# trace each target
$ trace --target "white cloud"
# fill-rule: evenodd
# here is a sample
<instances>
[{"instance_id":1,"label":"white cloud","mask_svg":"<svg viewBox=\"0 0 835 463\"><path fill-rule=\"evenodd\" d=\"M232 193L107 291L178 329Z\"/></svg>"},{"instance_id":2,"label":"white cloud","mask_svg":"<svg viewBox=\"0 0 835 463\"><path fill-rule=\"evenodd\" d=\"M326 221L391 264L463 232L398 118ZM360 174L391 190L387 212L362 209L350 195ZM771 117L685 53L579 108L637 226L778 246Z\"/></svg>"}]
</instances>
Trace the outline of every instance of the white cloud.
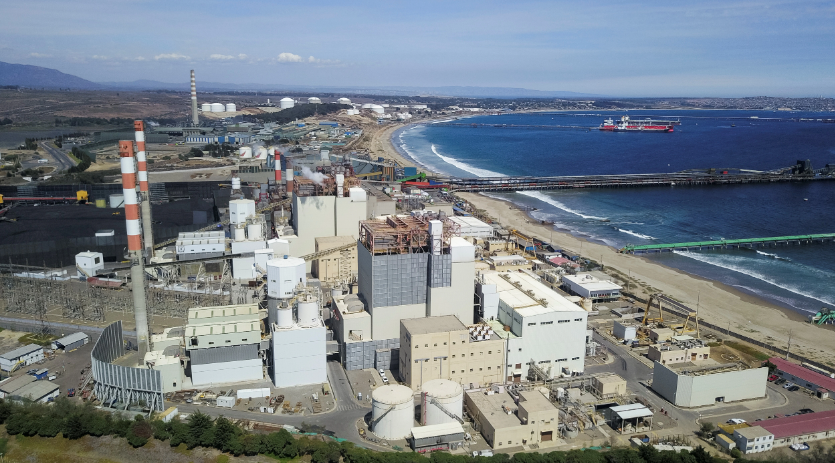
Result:
<instances>
[{"instance_id":1,"label":"white cloud","mask_svg":"<svg viewBox=\"0 0 835 463\"><path fill-rule=\"evenodd\" d=\"M146 61L148 60L144 57L142 56L138 56L129 60L138 61Z\"/></svg>"},{"instance_id":2,"label":"white cloud","mask_svg":"<svg viewBox=\"0 0 835 463\"><path fill-rule=\"evenodd\" d=\"M239 54L238 57L238 59L244 60L247 59L247 55L245 54Z\"/></svg>"},{"instance_id":3,"label":"white cloud","mask_svg":"<svg viewBox=\"0 0 835 463\"><path fill-rule=\"evenodd\" d=\"M211 60L218 60L223 61L234 60L235 58L234 56L230 55L217 54L213 54L208 58Z\"/></svg>"},{"instance_id":4,"label":"white cloud","mask_svg":"<svg viewBox=\"0 0 835 463\"><path fill-rule=\"evenodd\" d=\"M312 64L327 65L337 65L341 64L339 60L333 60L319 59L312 56L309 56L307 62Z\"/></svg>"},{"instance_id":5,"label":"white cloud","mask_svg":"<svg viewBox=\"0 0 835 463\"><path fill-rule=\"evenodd\" d=\"M188 56L180 54L174 53L171 53L167 54L163 54L157 55L153 58L156 60L188 60L192 59Z\"/></svg>"},{"instance_id":6,"label":"white cloud","mask_svg":"<svg viewBox=\"0 0 835 463\"><path fill-rule=\"evenodd\" d=\"M106 56L98 55L94 55L93 54L92 59L97 60L106 60L110 59Z\"/></svg>"},{"instance_id":7,"label":"white cloud","mask_svg":"<svg viewBox=\"0 0 835 463\"><path fill-rule=\"evenodd\" d=\"M284 52L285 53L280 53L277 58L278 62L303 62L303 58L300 56L292 53Z\"/></svg>"},{"instance_id":8,"label":"white cloud","mask_svg":"<svg viewBox=\"0 0 835 463\"><path fill-rule=\"evenodd\" d=\"M50 58L53 56L49 54L44 54L35 52L31 52L29 56L35 58Z\"/></svg>"}]
</instances>

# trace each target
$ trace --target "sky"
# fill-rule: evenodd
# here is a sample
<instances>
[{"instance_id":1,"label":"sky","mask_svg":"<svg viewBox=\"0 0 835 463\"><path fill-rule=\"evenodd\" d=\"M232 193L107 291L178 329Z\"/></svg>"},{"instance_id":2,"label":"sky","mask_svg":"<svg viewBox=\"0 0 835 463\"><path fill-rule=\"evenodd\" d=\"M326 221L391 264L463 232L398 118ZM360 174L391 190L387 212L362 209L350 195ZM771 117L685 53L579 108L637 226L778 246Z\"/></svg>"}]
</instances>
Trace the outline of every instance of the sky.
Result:
<instances>
[{"instance_id":1,"label":"sky","mask_svg":"<svg viewBox=\"0 0 835 463\"><path fill-rule=\"evenodd\" d=\"M214 82L338 86L465 86L508 87L627 96L835 96L835 2L759 0L741 1L498 1L353 1L318 0L311 2L262 1L54 0L4 1L0 5L0 61L49 67L97 82L124 82L142 79L187 83L189 69L194 69L199 80Z\"/></svg>"}]
</instances>

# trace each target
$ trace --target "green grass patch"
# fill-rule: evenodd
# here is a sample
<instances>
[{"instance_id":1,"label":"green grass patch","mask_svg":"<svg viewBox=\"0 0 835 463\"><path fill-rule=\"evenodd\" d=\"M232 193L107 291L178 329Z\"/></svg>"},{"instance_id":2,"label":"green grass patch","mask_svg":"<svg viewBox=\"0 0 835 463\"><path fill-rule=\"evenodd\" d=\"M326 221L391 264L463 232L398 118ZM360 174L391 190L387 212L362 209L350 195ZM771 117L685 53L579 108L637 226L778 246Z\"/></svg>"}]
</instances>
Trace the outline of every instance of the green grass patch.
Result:
<instances>
[{"instance_id":1,"label":"green grass patch","mask_svg":"<svg viewBox=\"0 0 835 463\"><path fill-rule=\"evenodd\" d=\"M60 337L56 335L45 335L37 333L29 333L20 337L19 340L20 343L26 345L31 344L35 344L40 345L45 347L49 347L52 341Z\"/></svg>"},{"instance_id":2,"label":"green grass patch","mask_svg":"<svg viewBox=\"0 0 835 463\"><path fill-rule=\"evenodd\" d=\"M708 345L706 346L710 347L715 348L713 347L718 347L722 345L722 342L711 342L706 344Z\"/></svg>"},{"instance_id":3,"label":"green grass patch","mask_svg":"<svg viewBox=\"0 0 835 463\"><path fill-rule=\"evenodd\" d=\"M754 358L757 360L763 361L768 360L771 356L759 350L744 344L739 343L734 341L725 341L725 345Z\"/></svg>"}]
</instances>

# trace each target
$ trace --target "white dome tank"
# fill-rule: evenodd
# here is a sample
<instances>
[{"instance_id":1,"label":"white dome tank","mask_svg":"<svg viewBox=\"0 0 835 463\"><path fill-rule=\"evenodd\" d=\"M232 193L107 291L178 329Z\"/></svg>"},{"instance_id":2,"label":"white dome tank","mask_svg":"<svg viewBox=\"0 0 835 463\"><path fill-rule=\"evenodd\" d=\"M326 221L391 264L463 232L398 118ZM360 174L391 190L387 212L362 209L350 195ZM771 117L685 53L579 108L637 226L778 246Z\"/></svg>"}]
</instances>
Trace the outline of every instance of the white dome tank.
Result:
<instances>
[{"instance_id":1,"label":"white dome tank","mask_svg":"<svg viewBox=\"0 0 835 463\"><path fill-rule=\"evenodd\" d=\"M212 107L210 103L205 103L201 104L201 111L204 112L210 112L212 111Z\"/></svg>"},{"instance_id":2,"label":"white dome tank","mask_svg":"<svg viewBox=\"0 0 835 463\"><path fill-rule=\"evenodd\" d=\"M309 97L308 100L308 104L320 104L322 103L319 97Z\"/></svg>"},{"instance_id":3,"label":"white dome tank","mask_svg":"<svg viewBox=\"0 0 835 463\"><path fill-rule=\"evenodd\" d=\"M296 286L301 282L302 285L306 285L306 268L305 261L301 258L285 256L285 258L274 259L267 262L268 288L268 296L272 298L282 299L292 297Z\"/></svg>"},{"instance_id":4,"label":"white dome tank","mask_svg":"<svg viewBox=\"0 0 835 463\"><path fill-rule=\"evenodd\" d=\"M294 107L294 102L291 98L287 97L280 99L279 105L281 109L291 108Z\"/></svg>"},{"instance_id":5,"label":"white dome tank","mask_svg":"<svg viewBox=\"0 0 835 463\"><path fill-rule=\"evenodd\" d=\"M248 146L244 146L244 147L239 148L239 157L242 158L252 158L252 147Z\"/></svg>"},{"instance_id":6,"label":"white dome tank","mask_svg":"<svg viewBox=\"0 0 835 463\"><path fill-rule=\"evenodd\" d=\"M233 103L229 103L225 105L225 108L226 112L235 112L237 111L236 106L237 105Z\"/></svg>"},{"instance_id":7,"label":"white dome tank","mask_svg":"<svg viewBox=\"0 0 835 463\"><path fill-rule=\"evenodd\" d=\"M351 100L347 98L344 97L337 99L337 103L346 105L351 104Z\"/></svg>"},{"instance_id":8,"label":"white dome tank","mask_svg":"<svg viewBox=\"0 0 835 463\"><path fill-rule=\"evenodd\" d=\"M414 406L413 391L408 387L400 385L387 385L376 388L372 393L372 412L373 434L385 439L401 439L409 435L414 422Z\"/></svg>"},{"instance_id":9,"label":"white dome tank","mask_svg":"<svg viewBox=\"0 0 835 463\"><path fill-rule=\"evenodd\" d=\"M319 310L318 299L314 297L310 297L305 301L299 301L297 307L297 316L298 324L303 327L311 327L319 325Z\"/></svg>"},{"instance_id":10,"label":"white dome tank","mask_svg":"<svg viewBox=\"0 0 835 463\"><path fill-rule=\"evenodd\" d=\"M211 111L214 112L224 112L225 108L224 104L218 103L212 103L211 106Z\"/></svg>"},{"instance_id":11,"label":"white dome tank","mask_svg":"<svg viewBox=\"0 0 835 463\"><path fill-rule=\"evenodd\" d=\"M361 106L362 109L371 109L374 105L370 103L366 103Z\"/></svg>"},{"instance_id":12,"label":"white dome tank","mask_svg":"<svg viewBox=\"0 0 835 463\"><path fill-rule=\"evenodd\" d=\"M251 223L247 225L247 235L248 239L254 241L263 240L262 227L260 223Z\"/></svg>"},{"instance_id":13,"label":"white dome tank","mask_svg":"<svg viewBox=\"0 0 835 463\"><path fill-rule=\"evenodd\" d=\"M278 328L284 329L288 329L292 327L294 323L293 318L293 314L292 307L278 307L277 312L277 317L276 324Z\"/></svg>"},{"instance_id":14,"label":"white dome tank","mask_svg":"<svg viewBox=\"0 0 835 463\"><path fill-rule=\"evenodd\" d=\"M424 383L422 387L423 391L421 395L421 424L425 426L447 423L456 421L437 406L431 402L433 398L437 402L448 412L462 419L463 401L463 387L456 382L444 379L435 379Z\"/></svg>"},{"instance_id":15,"label":"white dome tank","mask_svg":"<svg viewBox=\"0 0 835 463\"><path fill-rule=\"evenodd\" d=\"M242 225L238 226L235 226L234 231L234 241L239 242L245 241L246 240L246 236L245 227Z\"/></svg>"},{"instance_id":16,"label":"white dome tank","mask_svg":"<svg viewBox=\"0 0 835 463\"><path fill-rule=\"evenodd\" d=\"M371 111L378 114L383 114L385 111L383 107L379 105L371 105Z\"/></svg>"}]
</instances>

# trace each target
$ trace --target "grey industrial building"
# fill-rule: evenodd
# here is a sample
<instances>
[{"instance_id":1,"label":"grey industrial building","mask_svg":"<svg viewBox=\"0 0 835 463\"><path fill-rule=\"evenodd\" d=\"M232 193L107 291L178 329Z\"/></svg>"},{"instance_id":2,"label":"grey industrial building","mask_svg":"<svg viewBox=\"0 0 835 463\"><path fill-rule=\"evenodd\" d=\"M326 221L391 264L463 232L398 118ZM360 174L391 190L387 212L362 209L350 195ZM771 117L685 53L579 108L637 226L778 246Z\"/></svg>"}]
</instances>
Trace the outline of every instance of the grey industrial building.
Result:
<instances>
[{"instance_id":1,"label":"grey industrial building","mask_svg":"<svg viewBox=\"0 0 835 463\"><path fill-rule=\"evenodd\" d=\"M675 365L665 365L656 361L653 370L652 388L660 395L678 407L700 407L725 402L734 402L765 397L768 372L766 367L746 369L736 364L705 366L698 366L688 362Z\"/></svg>"},{"instance_id":2,"label":"grey industrial building","mask_svg":"<svg viewBox=\"0 0 835 463\"><path fill-rule=\"evenodd\" d=\"M12 370L19 364L26 366L30 365L44 359L44 352L43 347L35 344L29 344L0 355L0 369L7 372Z\"/></svg>"},{"instance_id":3,"label":"grey industrial building","mask_svg":"<svg viewBox=\"0 0 835 463\"><path fill-rule=\"evenodd\" d=\"M72 351L90 342L90 336L82 332L76 332L53 341L52 340L51 346L53 350L62 349L66 352Z\"/></svg>"}]
</instances>

